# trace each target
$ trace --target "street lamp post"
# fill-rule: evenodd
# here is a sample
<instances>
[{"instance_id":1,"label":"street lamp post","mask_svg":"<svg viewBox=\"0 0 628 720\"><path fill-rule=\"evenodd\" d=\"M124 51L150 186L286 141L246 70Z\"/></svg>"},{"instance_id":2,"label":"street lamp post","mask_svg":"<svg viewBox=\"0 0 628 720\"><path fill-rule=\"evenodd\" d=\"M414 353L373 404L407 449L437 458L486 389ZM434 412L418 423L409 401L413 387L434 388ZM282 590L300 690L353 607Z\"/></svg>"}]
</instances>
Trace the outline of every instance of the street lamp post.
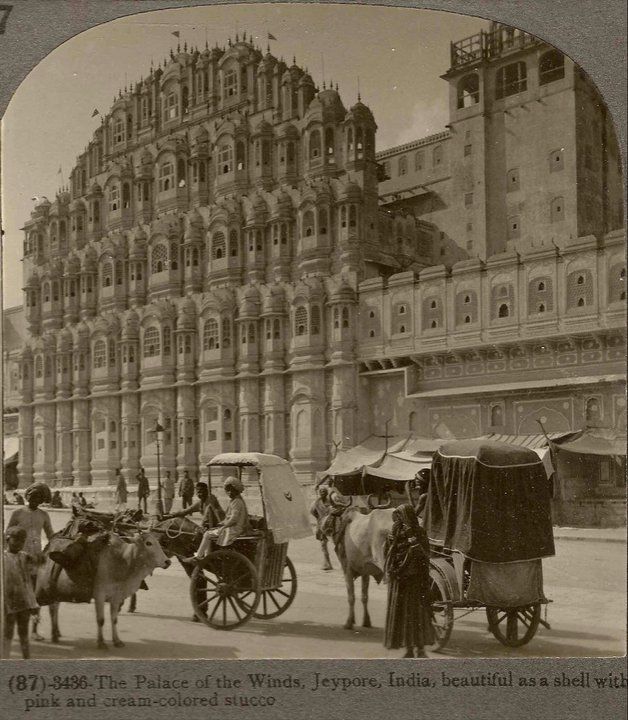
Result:
<instances>
[{"instance_id":1,"label":"street lamp post","mask_svg":"<svg viewBox=\"0 0 628 720\"><path fill-rule=\"evenodd\" d=\"M157 457L157 515L163 515L164 511L162 497L162 491L160 473L160 435L164 430L157 420L154 429L156 441Z\"/></svg>"}]
</instances>

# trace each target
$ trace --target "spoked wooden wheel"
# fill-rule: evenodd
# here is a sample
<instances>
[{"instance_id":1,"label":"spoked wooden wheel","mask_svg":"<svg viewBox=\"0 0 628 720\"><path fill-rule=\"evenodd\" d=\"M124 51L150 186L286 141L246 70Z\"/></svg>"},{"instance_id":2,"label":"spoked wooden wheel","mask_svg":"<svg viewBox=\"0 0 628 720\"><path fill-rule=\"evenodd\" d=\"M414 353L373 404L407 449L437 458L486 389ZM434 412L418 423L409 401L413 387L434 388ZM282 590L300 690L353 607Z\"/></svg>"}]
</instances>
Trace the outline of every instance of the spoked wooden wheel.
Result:
<instances>
[{"instance_id":1,"label":"spoked wooden wheel","mask_svg":"<svg viewBox=\"0 0 628 720\"><path fill-rule=\"evenodd\" d=\"M287 556L282 572L281 587L269 589L261 591L261 597L260 602L256 610L252 613L253 617L261 619L269 619L276 618L287 610L292 603L295 597L297 589L297 582L296 571L291 560Z\"/></svg>"},{"instance_id":2,"label":"spoked wooden wheel","mask_svg":"<svg viewBox=\"0 0 628 720\"><path fill-rule=\"evenodd\" d=\"M514 608L505 608L487 607L486 612L489 624L489 628L493 635L503 644L510 647L520 647L529 642L535 635L539 625L541 614L541 603L536 603Z\"/></svg>"},{"instance_id":3,"label":"spoked wooden wheel","mask_svg":"<svg viewBox=\"0 0 628 720\"><path fill-rule=\"evenodd\" d=\"M445 647L452 633L454 621L453 610L449 589L445 579L442 574L432 567L430 571L430 597L432 626L435 637L434 644L428 647L431 651L438 651Z\"/></svg>"},{"instance_id":4,"label":"spoked wooden wheel","mask_svg":"<svg viewBox=\"0 0 628 720\"><path fill-rule=\"evenodd\" d=\"M194 611L199 620L216 629L228 630L236 628L246 622L254 614L260 599L259 583L255 567L244 555L232 550L220 550L211 553L191 573L190 595Z\"/></svg>"}]
</instances>

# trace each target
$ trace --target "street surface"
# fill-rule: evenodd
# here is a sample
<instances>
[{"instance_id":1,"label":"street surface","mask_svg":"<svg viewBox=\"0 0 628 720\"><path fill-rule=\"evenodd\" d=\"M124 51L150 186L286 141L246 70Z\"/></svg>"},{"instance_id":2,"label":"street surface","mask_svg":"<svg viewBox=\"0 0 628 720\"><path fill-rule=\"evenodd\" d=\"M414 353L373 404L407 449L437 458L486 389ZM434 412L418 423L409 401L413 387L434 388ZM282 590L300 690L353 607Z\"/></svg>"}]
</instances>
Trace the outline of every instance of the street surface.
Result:
<instances>
[{"instance_id":1,"label":"street surface","mask_svg":"<svg viewBox=\"0 0 628 720\"><path fill-rule=\"evenodd\" d=\"M197 658L255 659L286 658L375 658L400 657L401 651L390 651L382 647L387 588L371 582L370 613L374 627L367 629L356 626L351 632L342 628L347 615L346 590L338 562L332 550L334 571L322 572L319 544L313 537L291 542L288 552L297 569L298 587L295 601L285 614L274 620L252 620L233 631L219 631L192 621L188 579L177 561L168 570L158 570L148 579L149 591L139 591L137 613L129 614L125 609L119 616L119 633L126 647L116 649L111 645L108 612L105 628L109 649L101 652L96 647L96 624L93 604L63 604L60 611L61 643L32 642L31 655L37 659L120 658L192 659ZM541 626L532 641L524 647L512 649L503 646L488 632L485 613L479 610L462 617L466 611L456 611L454 628L447 648L432 657L559 657L622 656L625 652L626 584L626 544L622 542L602 542L590 540L560 540L556 539L556 556L543 562L545 595L554 601L548 607L549 630ZM69 517L69 511L50 512L55 530L63 528ZM356 617L361 623L360 583L356 581ZM49 638L48 610L42 609L42 632ZM14 639L12 658L19 658L18 642ZM5 506L5 520L10 516L11 508Z\"/></svg>"}]
</instances>

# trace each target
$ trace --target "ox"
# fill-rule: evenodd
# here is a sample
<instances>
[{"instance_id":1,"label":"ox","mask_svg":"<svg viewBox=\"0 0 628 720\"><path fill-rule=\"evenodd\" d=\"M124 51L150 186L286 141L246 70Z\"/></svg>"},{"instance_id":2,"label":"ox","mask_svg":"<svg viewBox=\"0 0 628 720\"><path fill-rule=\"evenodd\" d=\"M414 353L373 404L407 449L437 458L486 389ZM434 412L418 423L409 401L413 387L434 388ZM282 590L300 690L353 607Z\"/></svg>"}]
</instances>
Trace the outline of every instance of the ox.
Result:
<instances>
[{"instance_id":1,"label":"ox","mask_svg":"<svg viewBox=\"0 0 628 720\"><path fill-rule=\"evenodd\" d=\"M337 493L332 493L329 498L334 510L323 519L320 530L328 537L333 539L337 555L343 571L347 589L349 612L344 628L351 629L355 622L355 594L354 583L357 576L361 578L363 613L362 627L372 627L368 609L368 596L369 580L371 576L379 583L383 577L385 560L384 545L393 525L392 510L386 506L373 506L369 500L369 506L374 508L369 512L359 509L340 502Z\"/></svg>"},{"instance_id":2,"label":"ox","mask_svg":"<svg viewBox=\"0 0 628 720\"><path fill-rule=\"evenodd\" d=\"M107 647L103 635L105 602L109 602L113 645L119 648L125 644L118 637L117 624L118 615L122 602L137 591L146 577L151 574L156 567L167 568L171 564L161 546L157 535L151 532L141 532L130 538L123 538L113 533L109 534L108 542L100 551L97 557L91 595L95 602L98 647L103 650ZM52 559L48 558L38 572L38 586L50 585L50 578L54 576L54 586L49 593L57 596L49 598L48 603L72 598L74 584L65 571L59 568L56 573L51 574ZM53 635L58 633L58 627L53 626ZM54 624L57 618L51 614Z\"/></svg>"}]
</instances>

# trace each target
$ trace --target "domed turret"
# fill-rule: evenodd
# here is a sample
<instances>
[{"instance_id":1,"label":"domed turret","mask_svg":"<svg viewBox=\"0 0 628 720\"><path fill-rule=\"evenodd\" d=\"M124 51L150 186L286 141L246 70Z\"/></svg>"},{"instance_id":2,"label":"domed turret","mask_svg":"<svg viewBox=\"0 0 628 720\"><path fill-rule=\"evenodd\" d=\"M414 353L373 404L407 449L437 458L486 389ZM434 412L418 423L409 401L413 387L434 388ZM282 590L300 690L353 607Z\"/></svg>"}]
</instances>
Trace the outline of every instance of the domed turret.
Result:
<instances>
[{"instance_id":1,"label":"domed turret","mask_svg":"<svg viewBox=\"0 0 628 720\"><path fill-rule=\"evenodd\" d=\"M72 350L73 343L73 339L71 331L67 327L62 329L59 333L57 337L57 352L67 352Z\"/></svg>"},{"instance_id":2,"label":"domed turret","mask_svg":"<svg viewBox=\"0 0 628 720\"><path fill-rule=\"evenodd\" d=\"M350 181L345 184L340 193L339 199L347 200L360 201L362 194L361 187L352 181Z\"/></svg>"},{"instance_id":3,"label":"domed turret","mask_svg":"<svg viewBox=\"0 0 628 720\"><path fill-rule=\"evenodd\" d=\"M260 303L259 292L256 287L250 285L244 290L239 307L240 317L257 317Z\"/></svg>"},{"instance_id":4,"label":"domed turret","mask_svg":"<svg viewBox=\"0 0 628 720\"><path fill-rule=\"evenodd\" d=\"M285 314L285 294L283 288L277 284L272 284L269 289L269 293L264 298L262 308L262 314L266 315L269 314Z\"/></svg>"},{"instance_id":5,"label":"domed turret","mask_svg":"<svg viewBox=\"0 0 628 720\"><path fill-rule=\"evenodd\" d=\"M139 328L140 324L138 314L133 310L129 310L124 319L123 327L121 336L122 340L136 340L139 336Z\"/></svg>"}]
</instances>

